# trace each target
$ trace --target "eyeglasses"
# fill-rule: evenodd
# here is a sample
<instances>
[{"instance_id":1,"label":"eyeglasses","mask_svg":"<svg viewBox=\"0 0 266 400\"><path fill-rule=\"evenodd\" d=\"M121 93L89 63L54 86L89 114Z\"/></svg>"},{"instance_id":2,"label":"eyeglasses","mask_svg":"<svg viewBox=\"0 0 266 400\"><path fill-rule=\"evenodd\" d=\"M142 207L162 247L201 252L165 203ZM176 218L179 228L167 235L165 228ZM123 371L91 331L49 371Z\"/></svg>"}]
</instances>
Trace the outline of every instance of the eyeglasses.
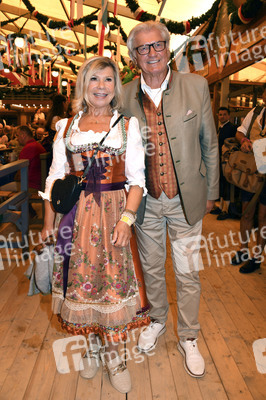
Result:
<instances>
[{"instance_id":1,"label":"eyeglasses","mask_svg":"<svg viewBox=\"0 0 266 400\"><path fill-rule=\"evenodd\" d=\"M140 55L144 55L149 54L152 46L153 48L156 52L160 52L164 50L166 46L166 41L159 41L149 44L142 45L135 48Z\"/></svg>"}]
</instances>

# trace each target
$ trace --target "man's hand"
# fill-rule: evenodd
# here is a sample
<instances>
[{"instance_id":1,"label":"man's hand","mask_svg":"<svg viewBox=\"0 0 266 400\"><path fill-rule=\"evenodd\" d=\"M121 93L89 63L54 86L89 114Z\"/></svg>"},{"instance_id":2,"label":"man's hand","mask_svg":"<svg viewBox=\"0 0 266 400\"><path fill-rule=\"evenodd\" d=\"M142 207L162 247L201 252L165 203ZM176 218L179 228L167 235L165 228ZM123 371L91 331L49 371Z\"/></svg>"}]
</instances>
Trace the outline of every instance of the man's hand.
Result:
<instances>
[{"instance_id":1,"label":"man's hand","mask_svg":"<svg viewBox=\"0 0 266 400\"><path fill-rule=\"evenodd\" d=\"M252 142L248 140L243 140L242 144L241 145L241 151L245 152L246 153L251 152L253 147L252 146Z\"/></svg>"},{"instance_id":2,"label":"man's hand","mask_svg":"<svg viewBox=\"0 0 266 400\"><path fill-rule=\"evenodd\" d=\"M206 209L206 210L205 214L209 213L212 209L214 206L215 201L213 200L207 200Z\"/></svg>"}]
</instances>

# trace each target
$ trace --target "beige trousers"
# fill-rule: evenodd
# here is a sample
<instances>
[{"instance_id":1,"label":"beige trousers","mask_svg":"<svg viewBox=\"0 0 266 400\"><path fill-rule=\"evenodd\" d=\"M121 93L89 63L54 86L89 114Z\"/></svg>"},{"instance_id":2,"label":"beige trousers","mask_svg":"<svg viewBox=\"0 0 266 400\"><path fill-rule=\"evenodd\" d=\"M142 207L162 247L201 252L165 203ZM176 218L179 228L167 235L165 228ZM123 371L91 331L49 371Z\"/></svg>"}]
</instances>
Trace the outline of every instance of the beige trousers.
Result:
<instances>
[{"instance_id":1,"label":"beige trousers","mask_svg":"<svg viewBox=\"0 0 266 400\"><path fill-rule=\"evenodd\" d=\"M150 317L162 323L166 322L169 305L167 299L167 294L165 276L166 244L166 237L167 231L170 240L173 266L175 274L177 289L178 323L177 326L179 338L185 340L188 338L196 338L200 327L198 320L198 316L200 297L200 293L199 268L201 268L200 257L199 253L201 241L202 221L200 221L193 226L187 225L178 194L174 199L168 199L163 191L159 199L155 199L147 194L147 200L143 225L136 224L138 248L142 265L148 299L151 305Z\"/></svg>"}]
</instances>

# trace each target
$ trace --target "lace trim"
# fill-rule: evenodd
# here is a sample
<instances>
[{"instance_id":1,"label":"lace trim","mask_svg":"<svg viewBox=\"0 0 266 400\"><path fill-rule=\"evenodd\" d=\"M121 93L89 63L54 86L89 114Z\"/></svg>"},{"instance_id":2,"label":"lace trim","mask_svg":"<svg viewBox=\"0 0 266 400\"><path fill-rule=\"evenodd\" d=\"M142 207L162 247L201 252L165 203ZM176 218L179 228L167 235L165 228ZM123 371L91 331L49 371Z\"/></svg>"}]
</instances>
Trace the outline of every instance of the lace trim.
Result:
<instances>
[{"instance_id":1,"label":"lace trim","mask_svg":"<svg viewBox=\"0 0 266 400\"><path fill-rule=\"evenodd\" d=\"M137 295L138 297L138 293L137 293L130 298L125 300L118 303L107 304L103 305L98 305L94 303L79 303L69 300L66 297L65 299L62 293L56 292L53 291L53 298L58 298L63 301L64 301L65 306L69 309L73 311L82 311L90 309L92 309L98 312L106 314L113 313L122 309L127 306L134 306L137 304L136 299Z\"/></svg>"},{"instance_id":2,"label":"lace trim","mask_svg":"<svg viewBox=\"0 0 266 400\"><path fill-rule=\"evenodd\" d=\"M113 313L122 309L127 306L134 306L137 304L135 296L133 297L135 298L130 299L126 302L122 303L107 305L102 305L104 306L92 304L84 304L76 303L72 302L67 299L65 299L64 303L66 307L73 311L82 311L90 309L92 309L103 314L106 314Z\"/></svg>"},{"instance_id":3,"label":"lace trim","mask_svg":"<svg viewBox=\"0 0 266 400\"><path fill-rule=\"evenodd\" d=\"M127 141L127 136L125 128L125 121L123 117L117 125L119 133L122 143L122 146L119 148L115 148L110 146L102 145L104 146L99 146L99 143L96 142L87 144L79 145L73 145L71 142L72 127L77 118L79 118L79 115L77 114L72 121L70 125L65 138L65 142L67 149L73 153L79 153L94 150L94 149L99 148L99 151L105 152L105 153L113 155L120 155L124 153L126 149Z\"/></svg>"},{"instance_id":4,"label":"lace trim","mask_svg":"<svg viewBox=\"0 0 266 400\"><path fill-rule=\"evenodd\" d=\"M119 302L125 302L129 300L129 299L138 295L138 288L136 283L136 286L132 286L131 284L126 295L125 294L125 298L120 300ZM80 300L83 304L91 304L92 300L87 300L83 297L75 290L71 291L68 291L68 297L74 296ZM113 297L112 295L108 294L108 299L106 299L106 294L104 294L101 298L97 299L93 299L93 303L102 303L106 300L110 300L116 302L117 302L117 297ZM58 288L55 288L59 291L53 291L53 293L56 293L62 295L63 292ZM53 283L55 282L55 278L53 278Z\"/></svg>"}]
</instances>

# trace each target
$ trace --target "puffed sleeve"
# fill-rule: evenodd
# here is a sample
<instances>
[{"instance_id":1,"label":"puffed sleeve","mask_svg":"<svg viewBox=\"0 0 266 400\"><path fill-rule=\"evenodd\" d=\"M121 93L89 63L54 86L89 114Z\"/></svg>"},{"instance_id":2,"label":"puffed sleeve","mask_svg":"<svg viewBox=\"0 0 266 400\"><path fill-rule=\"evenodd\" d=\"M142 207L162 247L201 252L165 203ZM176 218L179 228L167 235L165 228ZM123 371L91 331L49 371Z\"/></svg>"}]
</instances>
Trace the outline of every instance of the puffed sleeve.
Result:
<instances>
[{"instance_id":1,"label":"puffed sleeve","mask_svg":"<svg viewBox=\"0 0 266 400\"><path fill-rule=\"evenodd\" d=\"M56 128L57 132L54 139L53 150L53 157L51 166L49 172L49 174L46 180L45 188L45 192L39 192L39 195L45 200L50 200L50 194L53 183L56 179L62 179L65 175L68 164L67 160L66 153L65 141L63 137L64 133L67 123L67 119L62 119L56 123Z\"/></svg>"},{"instance_id":2,"label":"puffed sleeve","mask_svg":"<svg viewBox=\"0 0 266 400\"><path fill-rule=\"evenodd\" d=\"M145 154L137 118L131 116L129 123L127 138L127 143L125 163L125 174L127 178L127 182L126 189L128 190L130 185L131 186L137 185L144 189L144 196L147 192L145 185Z\"/></svg>"}]
</instances>

